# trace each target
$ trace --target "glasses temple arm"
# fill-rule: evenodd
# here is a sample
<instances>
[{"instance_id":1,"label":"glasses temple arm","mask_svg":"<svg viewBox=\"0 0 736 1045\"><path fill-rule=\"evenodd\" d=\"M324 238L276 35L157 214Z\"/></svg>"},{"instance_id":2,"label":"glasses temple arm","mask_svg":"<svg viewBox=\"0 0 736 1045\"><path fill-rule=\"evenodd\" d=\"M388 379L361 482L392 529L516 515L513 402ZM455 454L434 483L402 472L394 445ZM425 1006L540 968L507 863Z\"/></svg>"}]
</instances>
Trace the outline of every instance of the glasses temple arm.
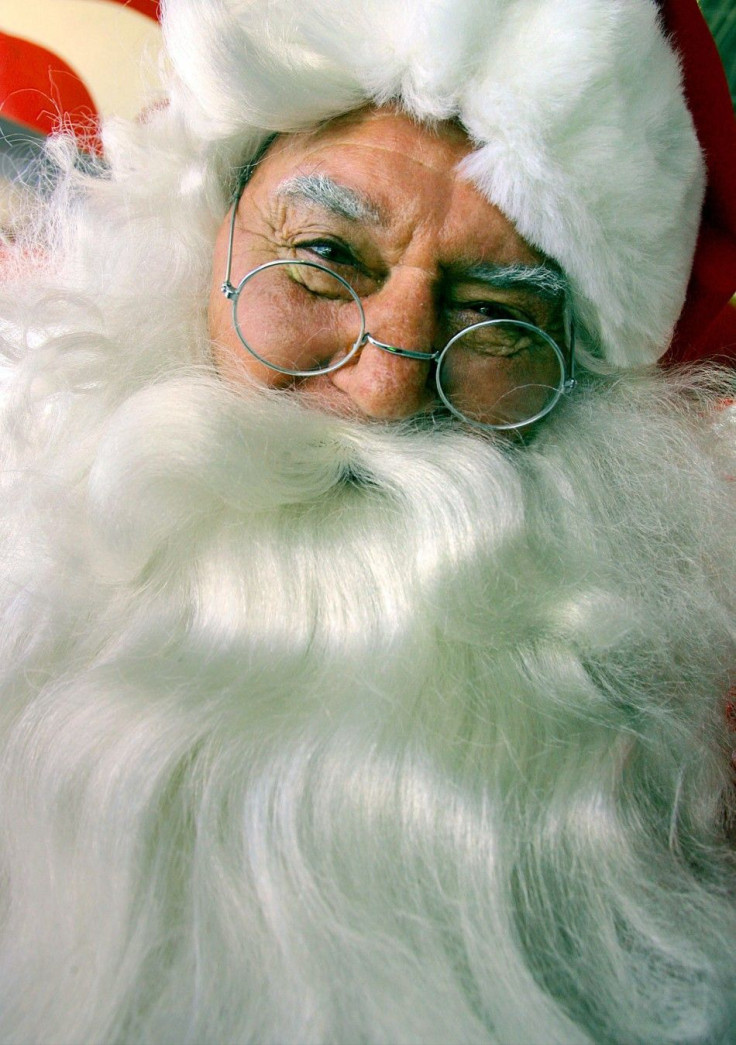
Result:
<instances>
[{"instance_id":1,"label":"glasses temple arm","mask_svg":"<svg viewBox=\"0 0 736 1045\"><path fill-rule=\"evenodd\" d=\"M567 354L568 372L565 382L565 390L570 391L576 386L576 359L575 355L576 339L576 332L571 300L567 295L564 310L564 318L566 341L568 350Z\"/></svg>"},{"instance_id":2,"label":"glasses temple arm","mask_svg":"<svg viewBox=\"0 0 736 1045\"><path fill-rule=\"evenodd\" d=\"M242 191L240 185L232 205L229 228L226 269L224 279L221 288L226 297L232 298L236 291L231 282L232 259L234 239L234 230L238 207L239 202Z\"/></svg>"}]
</instances>

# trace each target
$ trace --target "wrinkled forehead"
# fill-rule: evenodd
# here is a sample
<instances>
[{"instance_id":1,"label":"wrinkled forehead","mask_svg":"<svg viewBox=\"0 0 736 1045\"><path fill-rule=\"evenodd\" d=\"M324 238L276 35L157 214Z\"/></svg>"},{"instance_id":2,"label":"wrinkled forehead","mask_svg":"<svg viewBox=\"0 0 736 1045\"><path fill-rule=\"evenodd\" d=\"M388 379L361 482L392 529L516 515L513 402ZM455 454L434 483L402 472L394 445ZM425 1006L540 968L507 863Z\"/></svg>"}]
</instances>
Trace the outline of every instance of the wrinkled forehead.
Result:
<instances>
[{"instance_id":1,"label":"wrinkled forehead","mask_svg":"<svg viewBox=\"0 0 736 1045\"><path fill-rule=\"evenodd\" d=\"M359 147L383 148L387 151L404 150L416 161L430 168L454 167L473 150L472 142L460 123L455 120L421 122L394 106L379 107L367 106L334 118L306 131L278 135L270 149L294 155L310 153L344 145Z\"/></svg>"},{"instance_id":2,"label":"wrinkled forehead","mask_svg":"<svg viewBox=\"0 0 736 1045\"><path fill-rule=\"evenodd\" d=\"M474 259L534 263L543 256L520 236L514 226L462 171L461 163L473 150L473 144L461 126L455 121L421 122L393 107L375 108L366 107L303 132L283 134L274 139L255 167L249 191L306 201L346 217L393 233L392 248L416 235L423 228L437 232L436 244L440 252L443 245Z\"/></svg>"}]
</instances>

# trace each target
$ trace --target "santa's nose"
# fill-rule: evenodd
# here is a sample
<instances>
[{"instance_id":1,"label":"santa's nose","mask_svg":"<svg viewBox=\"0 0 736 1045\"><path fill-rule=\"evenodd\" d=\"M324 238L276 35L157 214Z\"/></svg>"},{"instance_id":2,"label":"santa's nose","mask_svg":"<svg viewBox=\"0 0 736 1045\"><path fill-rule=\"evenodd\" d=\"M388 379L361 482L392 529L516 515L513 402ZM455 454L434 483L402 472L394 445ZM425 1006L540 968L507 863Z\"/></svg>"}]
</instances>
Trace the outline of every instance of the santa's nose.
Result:
<instances>
[{"instance_id":1,"label":"santa's nose","mask_svg":"<svg viewBox=\"0 0 736 1045\"><path fill-rule=\"evenodd\" d=\"M366 417L389 420L401 420L428 408L436 399L430 363L398 356L369 342L347 364L331 374L333 385L348 396L355 408ZM437 332L436 306L430 288L422 281L409 276L402 279L392 279L379 291L364 301L367 331L377 340L403 349L428 353L434 351Z\"/></svg>"}]
</instances>

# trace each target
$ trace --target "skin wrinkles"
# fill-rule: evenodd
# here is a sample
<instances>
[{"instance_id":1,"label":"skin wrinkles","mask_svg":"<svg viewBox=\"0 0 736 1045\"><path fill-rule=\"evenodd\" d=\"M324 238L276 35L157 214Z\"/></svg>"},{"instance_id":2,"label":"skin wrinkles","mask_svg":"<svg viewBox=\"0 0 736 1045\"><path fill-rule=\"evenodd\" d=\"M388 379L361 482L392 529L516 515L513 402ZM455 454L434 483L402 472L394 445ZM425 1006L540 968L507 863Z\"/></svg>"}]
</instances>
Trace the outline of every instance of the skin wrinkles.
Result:
<instances>
[{"instance_id":1,"label":"skin wrinkles","mask_svg":"<svg viewBox=\"0 0 736 1045\"><path fill-rule=\"evenodd\" d=\"M378 225L383 223L380 213L371 201L354 190L339 184L324 174L314 176L302 176L289 179L279 186L276 193L278 197L313 205L334 215L352 222ZM559 271L544 263L532 266L519 264L503 265L484 263L455 266L449 275L458 283L465 282L483 283L490 287L498 289L519 289L551 299L557 298L567 291L567 281Z\"/></svg>"},{"instance_id":2,"label":"skin wrinkles","mask_svg":"<svg viewBox=\"0 0 736 1045\"><path fill-rule=\"evenodd\" d=\"M243 194L236 218L232 273L234 282L264 261L292 257L329 263L352 284L363 301L368 329L378 340L425 352L441 347L442 303L455 298L500 306L510 315L553 331L558 307L549 290L560 277L486 198L457 172L457 166L473 147L457 125L443 122L430 130L392 109L366 109L308 133L284 135L276 139L257 166ZM236 383L253 379L275 387L291 386L316 407L351 416L398 420L435 407L436 391L428 363L393 356L367 344L344 368L319 377L285 379L262 365L248 353L233 330L231 306L219 290L227 252L228 217L217 237L209 320L214 362L223 377Z\"/></svg>"}]
</instances>

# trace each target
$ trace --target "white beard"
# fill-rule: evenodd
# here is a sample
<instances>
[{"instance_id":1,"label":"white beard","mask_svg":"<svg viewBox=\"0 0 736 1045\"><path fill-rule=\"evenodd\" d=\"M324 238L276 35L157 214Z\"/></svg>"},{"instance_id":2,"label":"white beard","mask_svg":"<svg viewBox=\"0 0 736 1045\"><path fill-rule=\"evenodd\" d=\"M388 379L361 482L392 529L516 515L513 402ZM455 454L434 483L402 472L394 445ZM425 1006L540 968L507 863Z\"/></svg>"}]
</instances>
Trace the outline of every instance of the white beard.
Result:
<instances>
[{"instance_id":1,"label":"white beard","mask_svg":"<svg viewBox=\"0 0 736 1045\"><path fill-rule=\"evenodd\" d=\"M3 532L0 860L6 887L0 948L0 1039L10 1042L726 1042L736 1019L733 861L722 834L728 761L722 708L734 657L734 550L723 525L733 518L732 441L660 381L639 379L581 394L525 449L460 433L360 425L309 412L279 395L230 392L210 376L182 374L125 394L120 387L33 393L22 383L6 410Z\"/></svg>"}]
</instances>

